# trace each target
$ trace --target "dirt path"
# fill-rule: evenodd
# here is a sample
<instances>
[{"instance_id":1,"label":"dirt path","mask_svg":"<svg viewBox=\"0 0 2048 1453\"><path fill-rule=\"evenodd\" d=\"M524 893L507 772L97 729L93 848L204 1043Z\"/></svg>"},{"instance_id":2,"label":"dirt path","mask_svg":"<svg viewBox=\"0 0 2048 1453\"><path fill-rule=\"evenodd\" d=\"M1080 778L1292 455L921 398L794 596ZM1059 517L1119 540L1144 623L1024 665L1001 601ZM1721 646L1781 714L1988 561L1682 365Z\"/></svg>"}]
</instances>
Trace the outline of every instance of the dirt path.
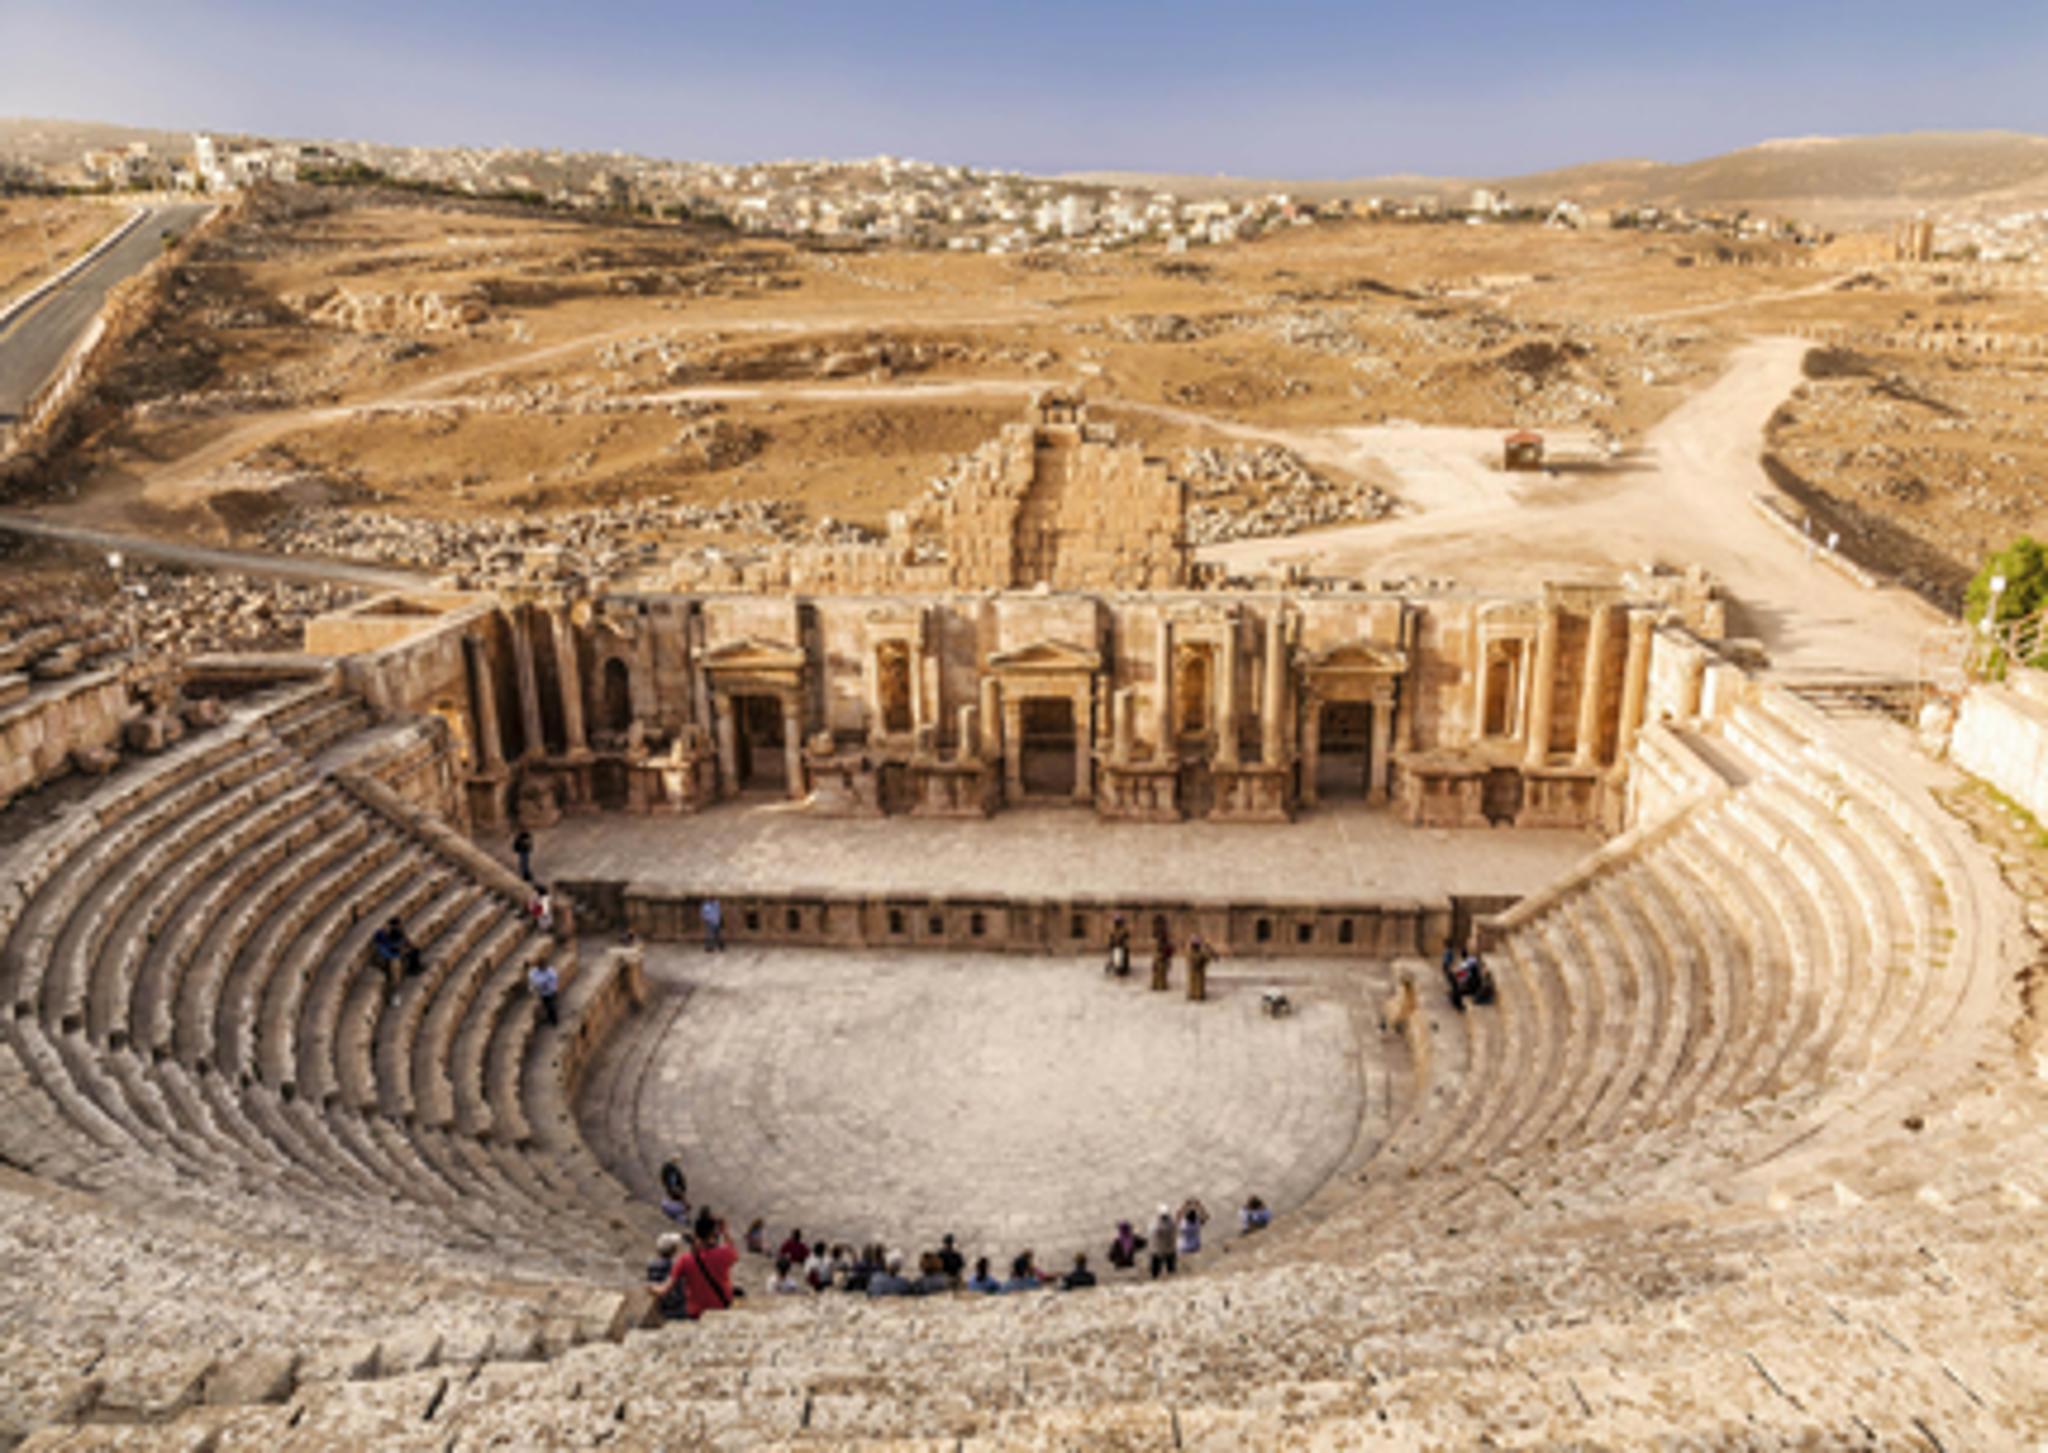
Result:
<instances>
[{"instance_id":1,"label":"dirt path","mask_svg":"<svg viewBox=\"0 0 2048 1453\"><path fill-rule=\"evenodd\" d=\"M0 510L0 530L102 552L114 552L202 570L300 580L334 582L374 590L419 588L429 578L423 574L305 556L223 549L54 521L24 512Z\"/></svg>"},{"instance_id":2,"label":"dirt path","mask_svg":"<svg viewBox=\"0 0 2048 1453\"><path fill-rule=\"evenodd\" d=\"M1752 498L1771 489L1758 461L1764 424L1797 383L1806 343L1778 337L1745 344L1717 382L1681 406L1652 431L1645 448L1610 472L1516 479L1502 474L1495 496L1394 520L1285 539L1238 542L1203 549L1200 557L1248 572L1299 563L1319 573L1361 575L1372 581L1449 578L1474 589L1532 590L1544 580L1592 576L1657 562L1676 567L1698 563L1725 585L1738 604L1730 630L1760 639L1781 672L1808 674L1836 671L1878 675L1913 674L1923 644L1945 619L1907 591L1865 589L1805 550L1759 515ZM1413 430L1412 448L1445 461L1473 447L1468 430Z\"/></svg>"},{"instance_id":3,"label":"dirt path","mask_svg":"<svg viewBox=\"0 0 2048 1453\"><path fill-rule=\"evenodd\" d=\"M646 320L576 335L517 353L441 372L370 399L255 414L193 450L159 465L133 465L135 486L97 508L81 506L77 513L108 524L137 497L148 506L177 513L194 508L220 482L215 478L239 458L263 446L306 429L426 402L476 403L451 391L481 379L511 373L608 344L658 333L668 338L700 334L802 334L874 326L883 319L811 315L763 320L733 319L653 326ZM1047 380L972 380L941 384L833 385L709 385L643 395L652 402L758 398L899 400L995 393L1027 393L1055 381ZM955 316L920 317L922 326L992 326L1043 317L1043 307L1027 306Z\"/></svg>"}]
</instances>

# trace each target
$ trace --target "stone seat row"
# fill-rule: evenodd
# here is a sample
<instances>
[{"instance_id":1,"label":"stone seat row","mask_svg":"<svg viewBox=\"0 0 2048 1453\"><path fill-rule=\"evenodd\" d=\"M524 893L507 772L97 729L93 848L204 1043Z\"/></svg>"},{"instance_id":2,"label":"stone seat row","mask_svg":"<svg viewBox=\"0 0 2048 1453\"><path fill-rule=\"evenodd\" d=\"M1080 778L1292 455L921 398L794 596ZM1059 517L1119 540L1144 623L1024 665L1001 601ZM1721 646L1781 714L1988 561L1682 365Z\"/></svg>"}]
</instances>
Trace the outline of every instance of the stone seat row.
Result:
<instances>
[{"instance_id":1,"label":"stone seat row","mask_svg":"<svg viewBox=\"0 0 2048 1453\"><path fill-rule=\"evenodd\" d=\"M196 1447L391 1447L832 1445L941 1437L960 1446L1262 1447L1267 1446L1636 1446L1681 1430L1718 1446L2016 1446L2048 1425L2031 1379L2032 1309L1999 1293L2011 1247L2039 1231L2039 1211L1945 1215L1906 1198L1792 1221L1646 1218L1587 1243L1579 1209L1525 1216L1523 1228L1481 1245L1434 1236L1348 1262L1272 1263L1204 1281L1026 1297L932 1299L900 1304L777 1298L683 1328L628 1334L623 1346L580 1346L539 1365L484 1361L368 1382L310 1382L274 1406L190 1409L158 1432ZM30 1447L73 1450L117 1446L105 1428L53 1429Z\"/></svg>"},{"instance_id":2,"label":"stone seat row","mask_svg":"<svg viewBox=\"0 0 2048 1453\"><path fill-rule=\"evenodd\" d=\"M0 1286L0 1442L9 1446L35 1426L65 1416L137 1421L201 1400L215 1403L273 1399L319 1380L402 1373L423 1366L470 1367L483 1360L531 1360L622 1331L620 1295L575 1282L512 1277L502 1268L464 1270L399 1223L343 1236L314 1214L293 1222L275 1215L277 1201L249 1202L207 1182L165 1180L152 1184L150 1206L124 1205L12 1171L0 1171L0 1255L37 1273Z\"/></svg>"},{"instance_id":3,"label":"stone seat row","mask_svg":"<svg viewBox=\"0 0 2048 1453\"><path fill-rule=\"evenodd\" d=\"M1514 922L1490 952L1500 1006L1458 1018L1448 1063L1463 1070L1421 1098L1422 1119L1407 1124L1389 1148L1410 1172L1460 1172L1689 1118L1717 1105L1740 1105L1802 1087L1862 1085L1874 1068L1904 1065L1949 1022L1963 978L1954 951L1952 863L1928 824L1898 793L1880 801L1867 778L1828 765L1769 697L1736 709L1720 726L1713 757L1740 780L1699 798Z\"/></svg>"},{"instance_id":4,"label":"stone seat row","mask_svg":"<svg viewBox=\"0 0 2048 1453\"><path fill-rule=\"evenodd\" d=\"M534 1144L533 1122L568 1123L562 1087L528 1081L535 1016L522 979L533 944L506 885L485 885L422 839L321 778L264 723L162 763L149 790L121 783L78 815L90 832L63 823L69 855L27 855L53 871L18 874L5 953L15 1014L9 1044L77 1141L114 1156L153 1158L192 1174L269 1183L373 1206L398 1198L431 1206L463 1235L520 1234L590 1267L615 1265L628 1197L577 1141ZM376 925L395 913L424 951L429 971L389 996L366 951ZM358 706L314 692L282 717L283 732L315 752L364 720ZM62 1166L76 1158L46 1144L28 1150ZM551 1212L573 1229L537 1230Z\"/></svg>"}]
</instances>

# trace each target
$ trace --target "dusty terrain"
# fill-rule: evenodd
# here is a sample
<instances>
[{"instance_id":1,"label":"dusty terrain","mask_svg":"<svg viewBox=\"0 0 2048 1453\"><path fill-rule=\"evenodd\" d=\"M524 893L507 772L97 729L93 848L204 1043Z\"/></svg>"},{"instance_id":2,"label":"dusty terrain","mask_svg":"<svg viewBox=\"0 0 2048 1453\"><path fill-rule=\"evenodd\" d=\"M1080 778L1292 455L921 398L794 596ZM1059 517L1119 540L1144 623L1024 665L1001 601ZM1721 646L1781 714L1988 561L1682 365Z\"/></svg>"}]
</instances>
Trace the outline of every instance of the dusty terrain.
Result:
<instances>
[{"instance_id":1,"label":"dusty terrain","mask_svg":"<svg viewBox=\"0 0 2048 1453\"><path fill-rule=\"evenodd\" d=\"M2048 526L2048 445L2037 424L2048 395L2048 361L1933 356L1901 349L1830 349L1811 354L1801 383L1772 420L1768 434L1777 485L1808 505L1826 530L1839 531L1860 558L1915 585L1948 608L1959 608L1963 587L1983 557L2025 532L2039 536ZM2048 336L2048 316L2035 324Z\"/></svg>"},{"instance_id":2,"label":"dusty terrain","mask_svg":"<svg viewBox=\"0 0 2048 1453\"><path fill-rule=\"evenodd\" d=\"M2043 523L2035 488L2044 453L2024 428L2044 362L2023 351L1921 353L1927 335L2030 339L2048 326L2039 284L1979 267L1968 280L1931 268L1840 269L1793 245L1622 231L1348 222L1171 256L1155 245L1096 255L813 251L715 229L588 219L392 194L295 189L256 195L213 237L185 250L166 307L109 383L80 440L16 499L78 522L281 550L476 572L538 540L567 545L579 564L607 570L675 548L874 533L1049 385L1080 387L1097 416L1171 460L1194 485L1194 538L1233 568L1293 563L1379 578L1489 579L1536 565L1501 541L1556 532L1557 566L1683 561L1684 543L1599 503L1679 456L1656 447L1657 426L1714 385L1747 338L1804 333L1829 350L1780 378L1776 364L1720 449L1743 472L1768 447L1777 481L1850 549L1946 606L1984 549ZM1497 470L1499 435L1518 426L1545 430L1557 470L1512 477ZM1541 506L1567 506L1549 523L1511 521ZM1288 548L1270 537L1335 530Z\"/></svg>"},{"instance_id":3,"label":"dusty terrain","mask_svg":"<svg viewBox=\"0 0 2048 1453\"><path fill-rule=\"evenodd\" d=\"M1130 433L1163 450L1226 442L1214 425L1311 429L1397 421L1638 433L1712 373L1727 342L1710 317L1642 318L1812 283L1798 266L1678 267L1707 248L1689 239L1352 224L1171 259L1154 247L1098 257L810 253L715 232L604 224L483 209L307 194L253 204L219 241L192 250L166 314L110 390L116 404L57 484L114 514L140 506L199 532L248 529L264 493L441 514L554 509L637 500L795 499L807 513L875 526L1049 383L1077 383Z\"/></svg>"},{"instance_id":4,"label":"dusty terrain","mask_svg":"<svg viewBox=\"0 0 2048 1453\"><path fill-rule=\"evenodd\" d=\"M123 210L97 201L73 198L0 197L0 308L37 284L52 271L63 267L113 229L124 215Z\"/></svg>"}]
</instances>

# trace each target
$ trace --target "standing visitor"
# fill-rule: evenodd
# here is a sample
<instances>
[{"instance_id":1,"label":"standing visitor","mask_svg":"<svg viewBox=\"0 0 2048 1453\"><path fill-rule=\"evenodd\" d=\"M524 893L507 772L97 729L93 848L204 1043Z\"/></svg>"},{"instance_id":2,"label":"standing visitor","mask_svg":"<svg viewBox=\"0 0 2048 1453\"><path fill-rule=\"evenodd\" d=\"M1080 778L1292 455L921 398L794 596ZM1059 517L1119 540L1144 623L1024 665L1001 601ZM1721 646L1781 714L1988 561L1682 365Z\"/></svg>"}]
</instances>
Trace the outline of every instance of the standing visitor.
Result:
<instances>
[{"instance_id":1,"label":"standing visitor","mask_svg":"<svg viewBox=\"0 0 2048 1453\"><path fill-rule=\"evenodd\" d=\"M724 1224L712 1217L702 1235L693 1235L688 1249L678 1255L665 1282L651 1289L664 1318L696 1320L709 1311L731 1309L733 1296L731 1276L739 1255L726 1238Z\"/></svg>"},{"instance_id":2,"label":"standing visitor","mask_svg":"<svg viewBox=\"0 0 2048 1453\"><path fill-rule=\"evenodd\" d=\"M1188 967L1187 998L1191 1001L1203 1001L1206 997L1207 969L1215 956L1199 935L1191 937L1187 951Z\"/></svg>"},{"instance_id":3,"label":"standing visitor","mask_svg":"<svg viewBox=\"0 0 2048 1453\"><path fill-rule=\"evenodd\" d=\"M531 965L528 976L529 988L537 1000L548 1025L555 1026L559 1024L558 1011L559 977L551 963L544 958Z\"/></svg>"},{"instance_id":4,"label":"standing visitor","mask_svg":"<svg viewBox=\"0 0 2048 1453\"><path fill-rule=\"evenodd\" d=\"M1198 1199L1190 1198L1181 1207L1178 1224L1178 1253L1183 1258L1198 1254L1202 1246L1203 1227L1209 1218L1206 1209Z\"/></svg>"},{"instance_id":5,"label":"standing visitor","mask_svg":"<svg viewBox=\"0 0 2048 1453\"><path fill-rule=\"evenodd\" d=\"M532 872L531 859L534 843L531 833L522 826L513 837L512 845L518 864L519 876L530 884L534 881Z\"/></svg>"},{"instance_id":6,"label":"standing visitor","mask_svg":"<svg viewBox=\"0 0 2048 1453\"><path fill-rule=\"evenodd\" d=\"M1113 919L1108 941L1108 958L1105 968L1108 974L1118 977L1127 977L1130 971L1130 950L1131 934L1123 914L1116 914Z\"/></svg>"},{"instance_id":7,"label":"standing visitor","mask_svg":"<svg viewBox=\"0 0 2048 1453\"><path fill-rule=\"evenodd\" d=\"M1167 919L1164 914L1154 914L1152 926L1154 943L1151 967L1151 990L1156 991L1168 990L1174 950Z\"/></svg>"},{"instance_id":8,"label":"standing visitor","mask_svg":"<svg viewBox=\"0 0 2048 1453\"><path fill-rule=\"evenodd\" d=\"M527 911L535 929L544 934L553 935L556 919L550 888L544 885L537 885L535 895L529 902Z\"/></svg>"},{"instance_id":9,"label":"standing visitor","mask_svg":"<svg viewBox=\"0 0 2048 1453\"><path fill-rule=\"evenodd\" d=\"M1157 1280L1164 1273L1170 1277L1177 1271L1176 1231L1172 1214L1167 1206L1161 1204L1149 1237L1150 1271L1151 1278Z\"/></svg>"},{"instance_id":10,"label":"standing visitor","mask_svg":"<svg viewBox=\"0 0 2048 1453\"><path fill-rule=\"evenodd\" d=\"M704 948L706 952L722 952L724 947L723 938L724 919L721 902L715 896L707 896L701 905L700 914L704 931Z\"/></svg>"}]
</instances>

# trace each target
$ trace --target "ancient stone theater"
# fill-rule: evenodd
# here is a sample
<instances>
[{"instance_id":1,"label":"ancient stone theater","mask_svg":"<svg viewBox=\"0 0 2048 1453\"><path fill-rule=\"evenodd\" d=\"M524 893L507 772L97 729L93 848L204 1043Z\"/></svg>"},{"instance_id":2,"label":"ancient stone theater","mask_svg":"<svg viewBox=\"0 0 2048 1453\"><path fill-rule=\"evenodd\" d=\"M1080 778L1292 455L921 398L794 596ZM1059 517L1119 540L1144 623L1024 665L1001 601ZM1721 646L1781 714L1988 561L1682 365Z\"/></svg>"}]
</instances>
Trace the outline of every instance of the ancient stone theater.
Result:
<instances>
[{"instance_id":1,"label":"ancient stone theater","mask_svg":"<svg viewBox=\"0 0 2048 1453\"><path fill-rule=\"evenodd\" d=\"M1492 595L1418 581L1240 578L1190 563L1182 482L1054 394L876 542L780 546L608 580L564 579L538 551L521 583L389 591L314 619L295 652L201 656L146 688L104 671L60 615L12 621L1 719L14 797L0 844L0 1207L10 1259L49 1289L1 1333L0 1444L39 1449L793 1445L1111 1447L2019 1447L2046 1433L2038 1298L2043 1167L2021 804L2042 804L2048 693L2024 666L1938 693L1919 681L1786 679L1729 629L1730 599L1704 572L1651 569ZM666 1322L641 1275L658 1235L697 1228L740 1248L735 1303Z\"/></svg>"}]
</instances>

